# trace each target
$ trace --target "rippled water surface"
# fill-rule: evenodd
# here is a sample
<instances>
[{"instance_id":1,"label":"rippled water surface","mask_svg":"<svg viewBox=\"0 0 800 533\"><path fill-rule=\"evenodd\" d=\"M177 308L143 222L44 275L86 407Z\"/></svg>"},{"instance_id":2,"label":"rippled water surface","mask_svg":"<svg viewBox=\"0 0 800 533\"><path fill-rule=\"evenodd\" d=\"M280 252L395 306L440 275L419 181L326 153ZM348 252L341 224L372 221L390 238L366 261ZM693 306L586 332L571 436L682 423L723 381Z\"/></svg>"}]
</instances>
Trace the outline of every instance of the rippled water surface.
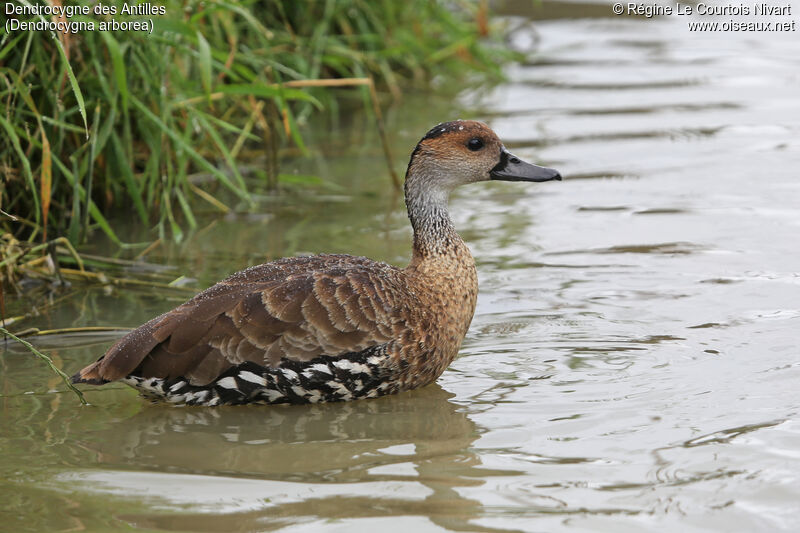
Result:
<instances>
[{"instance_id":1,"label":"rippled water surface","mask_svg":"<svg viewBox=\"0 0 800 533\"><path fill-rule=\"evenodd\" d=\"M751 531L800 530L800 178L800 38L759 33L688 33L685 18L612 17L607 4L520 4L506 9L515 28L510 42L528 54L526 63L508 70L509 81L488 92L464 92L456 103L411 97L389 115L394 147L403 159L432 122L459 116L487 120L517 155L560 169L566 178L561 184L478 184L458 191L451 203L453 218L477 259L481 289L476 315L459 358L434 386L380 400L307 407L173 408L147 404L123 386L89 390L90 407L81 408L42 365L11 343L0 362L0 530L17 531L362 531ZM153 251L147 261L165 266L165 277L188 273L200 287L247 265L298 252L350 252L402 264L408 259L410 233L401 202L392 197L373 131L358 129L314 133L315 159L296 162L298 173L319 174L337 186L269 203L257 213L218 220L181 246ZM187 294L171 291L73 287L42 304L42 290L6 305L19 312L35 300L43 312L25 327L134 326L180 302ZM117 334L43 336L33 341L70 374L99 355Z\"/></svg>"}]
</instances>

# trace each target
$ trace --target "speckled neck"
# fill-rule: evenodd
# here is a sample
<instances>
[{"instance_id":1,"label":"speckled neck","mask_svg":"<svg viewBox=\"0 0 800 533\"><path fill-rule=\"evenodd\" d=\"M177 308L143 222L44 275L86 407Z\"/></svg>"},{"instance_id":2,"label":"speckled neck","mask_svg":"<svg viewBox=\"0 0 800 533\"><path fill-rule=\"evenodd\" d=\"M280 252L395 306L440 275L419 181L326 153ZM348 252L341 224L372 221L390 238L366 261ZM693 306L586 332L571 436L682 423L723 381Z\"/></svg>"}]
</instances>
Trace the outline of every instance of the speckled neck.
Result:
<instances>
[{"instance_id":1,"label":"speckled neck","mask_svg":"<svg viewBox=\"0 0 800 533\"><path fill-rule=\"evenodd\" d=\"M405 185L405 197L408 214L414 233L413 251L414 255L412 262L438 256L450 255L453 251L466 246L456 231L449 216L448 206L449 190L435 185L431 186L434 180L426 180L424 176L408 176Z\"/></svg>"}]
</instances>

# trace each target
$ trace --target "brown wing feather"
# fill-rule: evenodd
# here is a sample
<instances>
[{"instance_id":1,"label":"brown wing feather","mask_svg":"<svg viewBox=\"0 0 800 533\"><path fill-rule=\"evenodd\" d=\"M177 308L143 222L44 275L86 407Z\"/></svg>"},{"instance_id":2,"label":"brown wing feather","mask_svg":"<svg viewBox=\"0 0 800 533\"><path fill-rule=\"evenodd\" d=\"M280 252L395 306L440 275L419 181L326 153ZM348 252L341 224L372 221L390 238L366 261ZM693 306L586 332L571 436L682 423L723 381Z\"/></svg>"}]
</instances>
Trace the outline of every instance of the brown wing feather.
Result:
<instances>
[{"instance_id":1,"label":"brown wing feather","mask_svg":"<svg viewBox=\"0 0 800 533\"><path fill-rule=\"evenodd\" d=\"M280 260L241 271L203 292L184 304L148 322L122 338L98 361L79 372L73 379L78 382L98 383L116 380L132 374L142 377L170 378L184 377L197 385L209 383L231 366L248 361L271 367L278 366L282 358L304 361L323 355L334 356L350 352L357 352L386 342L397 336L415 305L399 280L399 270L388 265L350 256L314 256Z\"/></svg>"}]
</instances>

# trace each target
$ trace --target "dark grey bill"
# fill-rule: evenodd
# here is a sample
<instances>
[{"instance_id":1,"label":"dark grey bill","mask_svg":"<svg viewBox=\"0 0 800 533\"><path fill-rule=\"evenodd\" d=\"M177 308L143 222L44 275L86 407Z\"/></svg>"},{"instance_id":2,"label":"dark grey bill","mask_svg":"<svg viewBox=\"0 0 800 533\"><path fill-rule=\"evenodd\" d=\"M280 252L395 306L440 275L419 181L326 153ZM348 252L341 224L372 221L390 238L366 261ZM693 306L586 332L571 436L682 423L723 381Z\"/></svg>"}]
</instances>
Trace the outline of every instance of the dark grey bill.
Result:
<instances>
[{"instance_id":1,"label":"dark grey bill","mask_svg":"<svg viewBox=\"0 0 800 533\"><path fill-rule=\"evenodd\" d=\"M490 175L493 180L512 181L524 181L541 182L553 180L561 180L562 178L560 174L557 170L545 167L537 166L523 161L504 149L501 153L500 162L490 171Z\"/></svg>"}]
</instances>

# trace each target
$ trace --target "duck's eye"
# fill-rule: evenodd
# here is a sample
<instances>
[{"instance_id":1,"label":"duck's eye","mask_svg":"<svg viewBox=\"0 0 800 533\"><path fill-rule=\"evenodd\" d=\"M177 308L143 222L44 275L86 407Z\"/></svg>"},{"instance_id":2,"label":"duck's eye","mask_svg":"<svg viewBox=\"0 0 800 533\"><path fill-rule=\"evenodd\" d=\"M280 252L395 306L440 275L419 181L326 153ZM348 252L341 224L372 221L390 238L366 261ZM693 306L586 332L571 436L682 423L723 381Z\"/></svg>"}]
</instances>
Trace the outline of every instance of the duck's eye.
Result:
<instances>
[{"instance_id":1,"label":"duck's eye","mask_svg":"<svg viewBox=\"0 0 800 533\"><path fill-rule=\"evenodd\" d=\"M471 138L467 143L467 147L472 151L477 151L483 148L484 146L484 142L479 138Z\"/></svg>"}]
</instances>

